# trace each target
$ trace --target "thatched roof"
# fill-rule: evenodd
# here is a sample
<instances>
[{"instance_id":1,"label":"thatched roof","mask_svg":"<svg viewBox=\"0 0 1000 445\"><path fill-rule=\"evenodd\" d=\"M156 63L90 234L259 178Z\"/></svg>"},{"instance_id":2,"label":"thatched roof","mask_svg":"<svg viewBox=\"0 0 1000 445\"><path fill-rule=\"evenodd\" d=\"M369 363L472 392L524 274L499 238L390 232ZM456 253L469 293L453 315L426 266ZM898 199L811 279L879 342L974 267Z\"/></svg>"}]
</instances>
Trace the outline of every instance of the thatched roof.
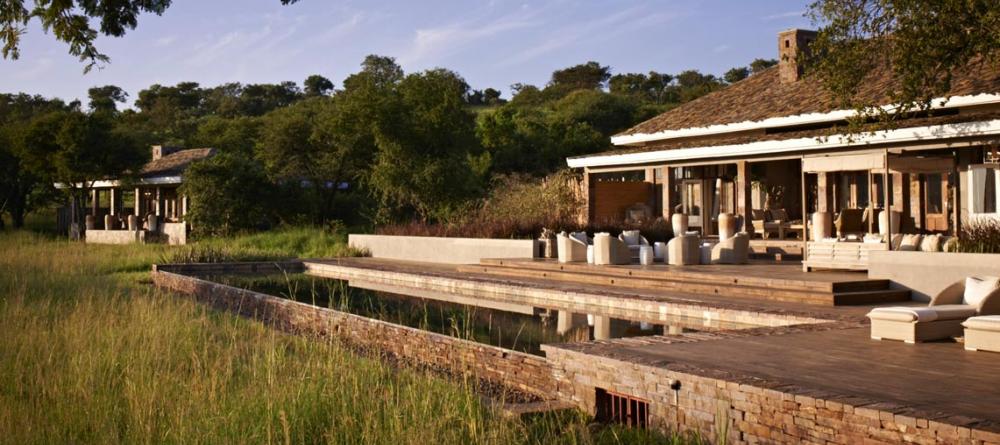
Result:
<instances>
[{"instance_id":1,"label":"thatched roof","mask_svg":"<svg viewBox=\"0 0 1000 445\"><path fill-rule=\"evenodd\" d=\"M747 122L760 121L764 119L834 111L842 108L822 85L819 79L813 76L806 76L797 82L782 83L779 78L779 66L774 66L737 83L684 104L641 123L618 135L650 134L665 131ZM962 96L989 93L1000 93L1000 70L986 63L978 63L954 74L951 91L945 96ZM891 72L887 67L874 71L858 92L858 98L866 102L882 105L889 105L892 101L886 94L893 82Z\"/></svg>"},{"instance_id":2,"label":"thatched roof","mask_svg":"<svg viewBox=\"0 0 1000 445\"><path fill-rule=\"evenodd\" d=\"M169 176L182 174L190 164L196 161L208 158L215 154L215 149L211 148L198 148L196 149L187 149L174 152L149 162L144 166L140 172L140 177L145 178L161 176Z\"/></svg>"}]
</instances>

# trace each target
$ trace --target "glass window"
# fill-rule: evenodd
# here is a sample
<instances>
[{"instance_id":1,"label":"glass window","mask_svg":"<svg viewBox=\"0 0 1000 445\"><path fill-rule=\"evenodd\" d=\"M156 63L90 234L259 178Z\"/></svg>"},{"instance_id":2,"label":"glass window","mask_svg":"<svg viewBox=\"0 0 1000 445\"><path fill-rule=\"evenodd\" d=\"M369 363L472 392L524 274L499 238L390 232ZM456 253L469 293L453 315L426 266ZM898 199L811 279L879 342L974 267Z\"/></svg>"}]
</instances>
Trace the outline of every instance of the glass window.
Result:
<instances>
[{"instance_id":1,"label":"glass window","mask_svg":"<svg viewBox=\"0 0 1000 445\"><path fill-rule=\"evenodd\" d=\"M927 205L926 212L934 214L944 213L943 190L943 180L941 174L928 174L925 178L925 183L927 198Z\"/></svg>"}]
</instances>

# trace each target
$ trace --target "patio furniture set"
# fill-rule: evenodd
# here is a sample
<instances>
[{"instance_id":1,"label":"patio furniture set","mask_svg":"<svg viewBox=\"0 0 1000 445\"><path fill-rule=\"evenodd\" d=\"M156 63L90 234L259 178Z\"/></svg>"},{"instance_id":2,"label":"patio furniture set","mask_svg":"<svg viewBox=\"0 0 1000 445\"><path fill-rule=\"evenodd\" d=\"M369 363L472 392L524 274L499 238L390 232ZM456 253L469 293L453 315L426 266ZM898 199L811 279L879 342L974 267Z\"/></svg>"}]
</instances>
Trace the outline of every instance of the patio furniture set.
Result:
<instances>
[{"instance_id":1,"label":"patio furniture set","mask_svg":"<svg viewBox=\"0 0 1000 445\"><path fill-rule=\"evenodd\" d=\"M979 350L1000 352L1000 277L968 277L964 280L954 283L937 294L926 307L891 307L875 308L866 315L871 321L871 338L877 340L890 339L911 343L947 339L964 336L964 348L971 351Z\"/></svg>"},{"instance_id":2,"label":"patio furniture set","mask_svg":"<svg viewBox=\"0 0 1000 445\"><path fill-rule=\"evenodd\" d=\"M637 230L625 230L616 238L605 232L597 233L591 238L585 232L561 233L557 235L557 255L560 263L585 262L596 265L620 265L638 263L642 265L649 265L659 261L672 265L723 264L742 264L748 261L750 249L749 243L750 235L742 231L742 220L735 214L721 214L718 219L719 231L718 241L703 239L697 231L688 231L687 214L675 213L671 219L674 236L669 242L657 242L652 244Z\"/></svg>"}]
</instances>

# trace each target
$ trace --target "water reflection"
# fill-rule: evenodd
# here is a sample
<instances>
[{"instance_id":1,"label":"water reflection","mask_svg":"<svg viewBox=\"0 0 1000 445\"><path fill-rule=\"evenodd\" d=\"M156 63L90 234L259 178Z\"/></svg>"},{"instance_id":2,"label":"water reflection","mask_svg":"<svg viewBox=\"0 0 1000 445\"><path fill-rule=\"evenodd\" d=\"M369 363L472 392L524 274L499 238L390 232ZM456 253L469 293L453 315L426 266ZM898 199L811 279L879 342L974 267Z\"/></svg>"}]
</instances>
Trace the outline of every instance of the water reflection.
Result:
<instances>
[{"instance_id":1,"label":"water reflection","mask_svg":"<svg viewBox=\"0 0 1000 445\"><path fill-rule=\"evenodd\" d=\"M487 299L431 290L360 281L348 282L300 274L266 276L230 275L204 277L213 281L385 321L539 355L541 344L574 342L654 335L678 335L684 332L744 328L753 326L686 317L651 315L622 318L604 313L584 313L577 308L539 307L518 302Z\"/></svg>"}]
</instances>

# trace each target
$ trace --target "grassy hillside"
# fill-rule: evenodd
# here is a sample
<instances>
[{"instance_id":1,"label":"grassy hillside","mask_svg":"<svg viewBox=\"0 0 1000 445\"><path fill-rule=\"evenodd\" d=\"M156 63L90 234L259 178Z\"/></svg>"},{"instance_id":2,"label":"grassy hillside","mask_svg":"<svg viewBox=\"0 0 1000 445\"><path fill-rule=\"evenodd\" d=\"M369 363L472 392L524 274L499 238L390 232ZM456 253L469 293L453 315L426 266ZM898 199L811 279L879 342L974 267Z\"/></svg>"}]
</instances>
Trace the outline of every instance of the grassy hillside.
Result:
<instances>
[{"instance_id":1,"label":"grassy hillside","mask_svg":"<svg viewBox=\"0 0 1000 445\"><path fill-rule=\"evenodd\" d=\"M469 385L413 370L397 369L327 343L281 334L255 322L212 311L192 302L151 288L144 278L150 264L164 258L191 256L207 249L227 258L306 256L322 256L344 252L343 237L311 228L206 242L201 247L171 248L160 246L88 246L24 232L0 233L0 443L383 443L402 444L463 443L679 443L683 440L612 428L595 428L582 415L544 416L528 421L504 420L484 407Z\"/></svg>"}]
</instances>

